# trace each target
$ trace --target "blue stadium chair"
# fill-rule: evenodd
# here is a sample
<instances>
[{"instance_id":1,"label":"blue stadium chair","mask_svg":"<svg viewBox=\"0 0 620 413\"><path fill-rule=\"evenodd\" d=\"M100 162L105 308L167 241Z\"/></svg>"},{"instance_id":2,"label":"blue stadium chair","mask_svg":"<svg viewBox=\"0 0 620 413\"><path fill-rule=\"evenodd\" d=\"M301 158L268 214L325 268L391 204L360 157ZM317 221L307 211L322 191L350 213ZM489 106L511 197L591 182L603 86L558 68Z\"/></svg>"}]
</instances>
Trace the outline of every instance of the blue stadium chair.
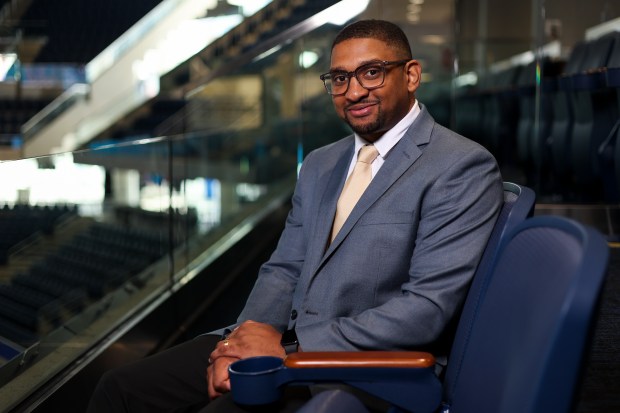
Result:
<instances>
[{"instance_id":1,"label":"blue stadium chair","mask_svg":"<svg viewBox=\"0 0 620 413\"><path fill-rule=\"evenodd\" d=\"M574 114L574 109L568 95L571 84L571 75L581 72L584 64L584 60L586 53L586 41L581 41L574 46L564 68L563 74L557 77L555 85L550 87L551 91L551 98L553 102L553 117L551 131L549 137L551 148L554 174L558 182L562 183L566 181L570 171L569 161L570 147Z\"/></svg>"},{"instance_id":2,"label":"blue stadium chair","mask_svg":"<svg viewBox=\"0 0 620 413\"><path fill-rule=\"evenodd\" d=\"M470 103L468 113L465 115L469 115L476 110L477 114L469 121L472 122L471 127L475 128L472 134L465 136L470 136L485 147L490 150L492 145L492 138L491 133L493 126L493 120L495 117L493 99L497 76L489 73L479 76L475 92L470 96L474 100Z\"/></svg>"},{"instance_id":3,"label":"blue stadium chair","mask_svg":"<svg viewBox=\"0 0 620 413\"><path fill-rule=\"evenodd\" d=\"M477 89L464 93L460 92L458 98L462 106L458 106L456 114L457 131L475 140L487 148L497 158L499 162L511 160L516 137L516 132L518 120L517 81L521 67L514 66L485 74L479 78Z\"/></svg>"},{"instance_id":4,"label":"blue stadium chair","mask_svg":"<svg viewBox=\"0 0 620 413\"><path fill-rule=\"evenodd\" d=\"M517 130L516 153L519 164L526 166L531 166L533 162L533 153L532 142L533 138L536 106L533 103L536 96L536 76L537 62L534 60L522 68L517 81L519 96L519 118Z\"/></svg>"},{"instance_id":5,"label":"blue stadium chair","mask_svg":"<svg viewBox=\"0 0 620 413\"><path fill-rule=\"evenodd\" d=\"M534 60L522 68L518 81L519 118L517 130L516 149L517 159L527 177L526 185L535 182L541 183L547 183L551 168L551 149L549 137L551 133L553 117L553 108L552 95L555 90L557 77L562 69L563 62L544 56L538 62Z\"/></svg>"},{"instance_id":6,"label":"blue stadium chair","mask_svg":"<svg viewBox=\"0 0 620 413\"><path fill-rule=\"evenodd\" d=\"M606 192L616 195L616 199L611 199L617 202L620 192L620 145L617 144L620 133L620 116L618 116L614 125L609 132L606 138L601 144L598 150ZM616 100L614 109L616 113L620 114L620 40L617 40L611 52L605 74L605 83L608 90L614 92Z\"/></svg>"},{"instance_id":7,"label":"blue stadium chair","mask_svg":"<svg viewBox=\"0 0 620 413\"><path fill-rule=\"evenodd\" d=\"M493 75L494 79L493 89L491 93L489 112L485 114L486 124L490 150L496 157L500 163L513 161L514 153L514 148L516 144L516 132L518 127L519 113L519 108L517 82L522 67L517 65L501 70Z\"/></svg>"},{"instance_id":8,"label":"blue stadium chair","mask_svg":"<svg viewBox=\"0 0 620 413\"><path fill-rule=\"evenodd\" d=\"M505 237L518 225L528 218L533 216L535 204L535 194L532 189L504 181L504 203L479 264L467 296L458 324L457 333L450 354L450 362L458 360L459 364L464 357L468 335L467 331L470 331L476 317L476 313L492 272L492 266L500 244ZM445 388L450 390L453 386L451 375L445 378Z\"/></svg>"},{"instance_id":9,"label":"blue stadium chair","mask_svg":"<svg viewBox=\"0 0 620 413\"><path fill-rule=\"evenodd\" d=\"M455 97L455 104L453 109L454 113L455 123L454 129L459 133L479 143L484 144L484 136L481 136L483 111L481 99L479 90L474 85L456 86Z\"/></svg>"},{"instance_id":10,"label":"blue stadium chair","mask_svg":"<svg viewBox=\"0 0 620 413\"><path fill-rule=\"evenodd\" d=\"M620 32L612 32L588 43L586 55L582 72L573 75L569 93L574 109L574 121L570 143L570 164L574 182L579 185L592 187L598 186L599 195L604 194L602 186L602 178L598 157L598 149L607 136L618 118L618 112L613 91L606 86L605 75L611 53L615 43L620 42Z\"/></svg>"}]
</instances>

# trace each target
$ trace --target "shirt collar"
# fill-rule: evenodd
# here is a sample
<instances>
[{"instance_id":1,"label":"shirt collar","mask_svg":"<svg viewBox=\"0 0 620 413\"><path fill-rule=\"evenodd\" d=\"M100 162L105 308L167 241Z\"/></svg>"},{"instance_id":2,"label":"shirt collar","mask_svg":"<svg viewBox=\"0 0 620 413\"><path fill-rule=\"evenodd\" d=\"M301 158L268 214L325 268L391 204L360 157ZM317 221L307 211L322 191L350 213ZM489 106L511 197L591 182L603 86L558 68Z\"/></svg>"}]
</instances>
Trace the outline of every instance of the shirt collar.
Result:
<instances>
[{"instance_id":1,"label":"shirt collar","mask_svg":"<svg viewBox=\"0 0 620 413\"><path fill-rule=\"evenodd\" d=\"M374 145L382 159L385 158L389 152L400 140L417 117L421 111L417 100L415 100L411 109L394 127L389 130L374 143ZM357 154L362 146L370 144L356 133L355 134L355 154Z\"/></svg>"}]
</instances>

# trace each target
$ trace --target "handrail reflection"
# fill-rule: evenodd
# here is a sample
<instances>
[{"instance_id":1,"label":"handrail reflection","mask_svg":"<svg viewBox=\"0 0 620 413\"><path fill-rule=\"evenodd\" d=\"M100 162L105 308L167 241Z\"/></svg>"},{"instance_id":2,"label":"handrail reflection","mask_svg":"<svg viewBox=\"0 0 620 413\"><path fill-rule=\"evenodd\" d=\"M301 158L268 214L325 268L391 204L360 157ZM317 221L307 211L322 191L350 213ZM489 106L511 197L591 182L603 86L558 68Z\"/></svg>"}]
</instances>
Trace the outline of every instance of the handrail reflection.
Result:
<instances>
[{"instance_id":1,"label":"handrail reflection","mask_svg":"<svg viewBox=\"0 0 620 413\"><path fill-rule=\"evenodd\" d=\"M50 123L66 110L74 104L78 102L86 99L90 91L90 85L78 83L71 86L57 98L36 114L22 126L21 131L24 140L27 140Z\"/></svg>"}]
</instances>

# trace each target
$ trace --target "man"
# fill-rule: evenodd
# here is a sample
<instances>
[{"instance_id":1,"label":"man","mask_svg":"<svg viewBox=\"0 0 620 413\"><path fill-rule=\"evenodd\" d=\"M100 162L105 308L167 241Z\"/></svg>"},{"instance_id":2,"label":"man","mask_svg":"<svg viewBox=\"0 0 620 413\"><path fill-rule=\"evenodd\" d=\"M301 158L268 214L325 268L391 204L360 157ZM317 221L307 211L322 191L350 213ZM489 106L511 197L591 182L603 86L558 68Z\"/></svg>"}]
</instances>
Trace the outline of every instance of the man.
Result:
<instances>
[{"instance_id":1,"label":"man","mask_svg":"<svg viewBox=\"0 0 620 413\"><path fill-rule=\"evenodd\" d=\"M435 123L425 107L417 102L415 93L420 84L421 70L401 29L387 21L360 21L343 29L333 42L330 71L321 76L338 114L356 133L307 155L302 167L284 232L270 260L262 266L257 281L237 324L222 331L226 339L215 342L215 336L207 335L104 376L91 402L91 411L179 411L206 404L207 396L212 400L203 411L232 411L227 367L236 360L261 355L285 357L286 351L399 350L429 350L441 356L445 330L460 308L502 203L501 177L494 158L480 146ZM370 183L356 195L349 194L361 179L358 171L365 170ZM358 162L358 153L372 153L368 159ZM353 198L354 207L339 198Z\"/></svg>"}]
</instances>

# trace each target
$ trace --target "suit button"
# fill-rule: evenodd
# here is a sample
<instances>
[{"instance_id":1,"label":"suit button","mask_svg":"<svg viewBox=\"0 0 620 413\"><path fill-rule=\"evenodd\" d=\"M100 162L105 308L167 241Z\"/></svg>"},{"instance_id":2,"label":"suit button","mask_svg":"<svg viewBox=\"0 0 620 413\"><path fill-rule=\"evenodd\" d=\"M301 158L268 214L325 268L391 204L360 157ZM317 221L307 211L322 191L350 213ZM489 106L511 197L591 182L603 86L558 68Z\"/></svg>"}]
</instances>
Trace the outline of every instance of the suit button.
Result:
<instances>
[{"instance_id":1,"label":"suit button","mask_svg":"<svg viewBox=\"0 0 620 413\"><path fill-rule=\"evenodd\" d=\"M298 313L294 308L291 312L291 320L296 320L296 319L298 315Z\"/></svg>"}]
</instances>

